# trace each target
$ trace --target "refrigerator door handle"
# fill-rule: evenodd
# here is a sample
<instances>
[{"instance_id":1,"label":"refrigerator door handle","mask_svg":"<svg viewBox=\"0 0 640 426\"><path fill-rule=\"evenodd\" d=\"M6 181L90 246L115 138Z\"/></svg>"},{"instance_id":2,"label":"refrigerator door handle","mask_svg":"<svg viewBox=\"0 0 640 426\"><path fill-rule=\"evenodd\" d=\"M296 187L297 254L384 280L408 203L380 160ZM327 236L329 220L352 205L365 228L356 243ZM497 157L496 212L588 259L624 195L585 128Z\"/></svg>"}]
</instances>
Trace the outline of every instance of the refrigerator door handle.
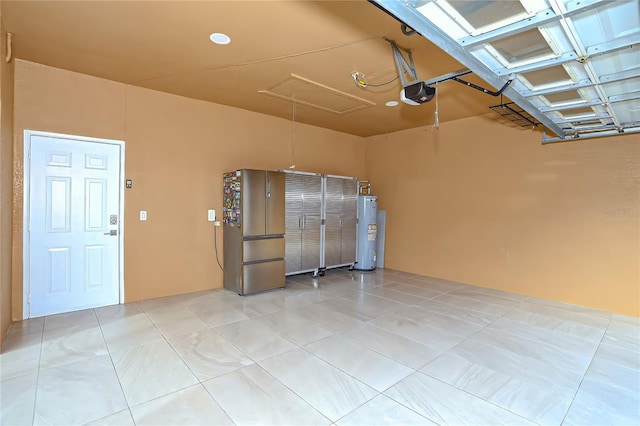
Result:
<instances>
[{"instance_id":1,"label":"refrigerator door handle","mask_svg":"<svg viewBox=\"0 0 640 426\"><path fill-rule=\"evenodd\" d=\"M299 217L299 228L302 229L302 217Z\"/></svg>"}]
</instances>

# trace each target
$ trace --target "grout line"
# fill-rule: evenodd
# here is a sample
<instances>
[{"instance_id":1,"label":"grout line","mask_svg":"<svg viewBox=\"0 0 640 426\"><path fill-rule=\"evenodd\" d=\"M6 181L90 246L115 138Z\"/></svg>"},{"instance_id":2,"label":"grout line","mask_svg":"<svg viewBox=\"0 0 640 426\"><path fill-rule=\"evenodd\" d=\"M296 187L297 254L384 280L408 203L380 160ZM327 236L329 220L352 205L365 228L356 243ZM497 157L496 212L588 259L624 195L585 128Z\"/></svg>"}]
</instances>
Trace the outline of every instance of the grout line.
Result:
<instances>
[{"instance_id":1,"label":"grout line","mask_svg":"<svg viewBox=\"0 0 640 426\"><path fill-rule=\"evenodd\" d=\"M134 303L148 321L152 324L154 329L159 333L162 339L133 346L130 348L156 343L164 340L187 368L190 373L196 378L197 383L188 386L151 399L135 405L139 406L149 402L190 388L199 385L204 388L214 401L227 416L231 419L231 417L214 396L209 391L204 385L204 382L218 378L227 375L237 373L242 370L255 365L279 383L286 389L298 397L302 401L332 423L336 423L362 407L368 403L373 399L381 395L410 410L418 415L431 421L431 419L383 393L417 373L431 378L463 392L473 397L497 407L502 410L524 419L531 420L526 417L487 399L483 398L457 386L419 370L423 368L455 350L458 347L489 328L510 313L522 307L524 303L529 303L531 298L528 297L521 300L510 300L514 306L508 306L506 311L496 316L491 315L490 318L485 318L488 322L468 335L457 334L462 340L424 364L416 368L407 365L395 359L365 345L346 336L346 334L357 329L359 325L351 326L338 330L330 329L320 323L318 323L312 318L308 318L302 314L304 320L308 320L310 324L325 330L330 333L328 337L336 337L347 340L358 346L370 351L411 370L410 373L392 384L385 390L379 391L351 374L330 362L310 351L306 346L319 341L323 339L317 339L302 345L297 343L275 328L263 323L264 316L295 311L294 315L300 316L301 309L313 305L322 309L323 316L330 316L335 313L358 319L351 315L343 313L344 305L338 305L339 310L334 309L334 306L329 301L340 299L350 301L354 306L356 302L348 296L352 295L375 297L390 303L403 305L396 310L395 309L378 316L375 316L365 321L359 320L362 324L368 324L368 326L378 328L386 332L420 345L427 346L429 342L425 342L412 339L385 328L377 326L374 322L379 319L394 315L399 315L405 310L412 307L420 307L425 309L425 320L429 315L428 306L422 306L429 301L434 301L433 298L424 299L412 304L406 303L368 292L374 289L380 288L384 289L386 284L392 282L396 282L403 285L402 280L408 277L401 277L394 275L389 275L389 281L385 281L383 276L381 283L376 280L370 283L372 285L365 288L351 288L346 285L353 282L349 280L350 274L344 271L327 271L332 275L323 283L327 285L314 288L307 286L303 283L298 283L303 286L308 287L309 291L301 294L310 294L314 292L323 291L331 293L328 298L320 300L315 300L301 305L292 310L287 308L286 303L280 304L284 299L276 298L275 302L271 299L263 298L254 299L259 306L264 306L260 303L277 303L278 310L264 314L260 314L254 317L249 317L246 321L251 321L255 320L276 335L291 343L295 346L293 349L281 353L269 355L268 357L257 361L216 329L225 326L231 326L241 321L232 322L227 324L221 324L215 327L203 320L199 316L189 309L190 312L207 326L207 328L199 331L203 331L213 330L214 333L250 360L252 363L247 366L243 366L203 381L196 375L187 362L178 352L176 347L168 340L172 338L179 338L188 334L186 333L173 336L166 336L152 319L150 315L155 309L151 309L149 313L141 306L139 302ZM320 412L316 407L296 393L279 379L268 372L261 364L270 359L281 356L296 349L301 349L319 361L345 374L353 380L364 385L368 388L372 389L376 393L373 397L366 400L338 419L333 421ZM562 422L564 422L571 409L599 349L603 344L604 339L613 322L613 317L607 319L607 324L602 335L593 352L589 363L584 372L580 381L562 418ZM130 416L134 422L130 404L127 399L119 376L114 363L111 350L108 344L103 330L103 326L95 308L93 313L101 332L103 341L110 359ZM37 394L43 354L45 350L43 346L46 321L44 316L40 338L40 351L38 361L38 367L34 400L34 407L32 419L32 423L35 422L37 403ZM453 304L435 300L444 307L451 308L462 313L485 315L483 312ZM440 317L473 324L471 320L461 318L452 314L447 314L432 312ZM491 304L491 302L485 302L475 299L470 295L459 295L457 296L467 300L473 300L487 304ZM171 309L178 306L178 302L172 299L168 299L167 307ZM335 289L341 288L346 289L350 293L332 293ZM354 308L352 312L356 313L360 316L369 317L370 315L361 314L363 312ZM537 339L522 335L522 338L532 342L538 342ZM458 287L445 292L438 292L444 294L450 294L463 287ZM556 310L563 311L561 306L543 305ZM566 310L569 312L583 316L590 316L592 315ZM517 321L517 323L532 326L536 326L525 321ZM234 305L233 309L237 310L244 313L243 308ZM389 289L389 290L413 296L411 293L405 293L397 290ZM494 295L476 292L483 296L494 297ZM418 288L422 288L419 284L413 285L404 283L407 285ZM125 410L120 410L115 413L112 413L102 418L110 416ZM181 304L180 305L188 308L191 303ZM429 282L424 281L424 287L428 288ZM217 299L225 305L226 299ZM570 335L577 338L582 337L572 334ZM592 340L582 339L588 341L595 343L595 340ZM422 323L423 319L418 319L417 322ZM198 298L195 303L200 303ZM273 402L277 407L277 401ZM208 296L207 292L203 297ZM125 315L122 319L128 318ZM566 320L559 319L561 322ZM578 354L583 355L582 351ZM372 306L365 305L369 308ZM214 305L211 309L215 309Z\"/></svg>"},{"instance_id":2,"label":"grout line","mask_svg":"<svg viewBox=\"0 0 640 426\"><path fill-rule=\"evenodd\" d=\"M132 420L135 425L135 420L133 419L133 415L130 409L131 408L125 392L119 375L114 363L112 355L111 350L108 344L102 328L103 326L100 321L98 316L94 308L94 312L98 320L98 322L103 341L107 350L107 353L111 362L112 367L122 394L124 400Z\"/></svg>"},{"instance_id":3,"label":"grout line","mask_svg":"<svg viewBox=\"0 0 640 426\"><path fill-rule=\"evenodd\" d=\"M44 342L44 338L46 315L43 319L43 325L40 342L40 353L38 359L38 364L36 380L34 396L32 422L32 424L35 424L35 420L37 407L38 393L40 375L41 369L40 367L42 358L42 354Z\"/></svg>"},{"instance_id":4,"label":"grout line","mask_svg":"<svg viewBox=\"0 0 640 426\"><path fill-rule=\"evenodd\" d=\"M611 319L609 319L607 326L598 344L584 373L574 393L570 403L568 406L560 423L562 425L566 419L566 418L569 413L577 395L584 381L596 355L598 350L602 344L602 343L611 323Z\"/></svg>"}]
</instances>

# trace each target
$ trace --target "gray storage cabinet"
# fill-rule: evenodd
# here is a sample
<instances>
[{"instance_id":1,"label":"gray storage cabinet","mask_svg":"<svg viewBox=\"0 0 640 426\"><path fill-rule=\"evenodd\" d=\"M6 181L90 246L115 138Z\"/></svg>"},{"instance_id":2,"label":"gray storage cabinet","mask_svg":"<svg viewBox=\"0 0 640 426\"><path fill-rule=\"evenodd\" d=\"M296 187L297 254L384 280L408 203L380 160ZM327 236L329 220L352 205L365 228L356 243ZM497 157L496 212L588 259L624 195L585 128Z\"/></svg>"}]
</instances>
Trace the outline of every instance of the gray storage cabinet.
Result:
<instances>
[{"instance_id":1,"label":"gray storage cabinet","mask_svg":"<svg viewBox=\"0 0 640 426\"><path fill-rule=\"evenodd\" d=\"M324 216L325 222L324 235L324 257L323 268L327 269L346 266L353 266L356 260L357 214L358 182L357 178L331 175L325 175L325 195Z\"/></svg>"},{"instance_id":2,"label":"gray storage cabinet","mask_svg":"<svg viewBox=\"0 0 640 426\"><path fill-rule=\"evenodd\" d=\"M285 181L285 253L286 275L291 275L310 272L315 276L323 273L325 269L347 266L353 267L356 260L357 212L357 194L358 182L357 178L292 171L284 171L286 176Z\"/></svg>"},{"instance_id":3,"label":"gray storage cabinet","mask_svg":"<svg viewBox=\"0 0 640 426\"><path fill-rule=\"evenodd\" d=\"M287 172L285 180L285 249L286 271L287 275L309 272L317 273L321 267L322 233L322 175L318 174L299 172Z\"/></svg>"}]
</instances>

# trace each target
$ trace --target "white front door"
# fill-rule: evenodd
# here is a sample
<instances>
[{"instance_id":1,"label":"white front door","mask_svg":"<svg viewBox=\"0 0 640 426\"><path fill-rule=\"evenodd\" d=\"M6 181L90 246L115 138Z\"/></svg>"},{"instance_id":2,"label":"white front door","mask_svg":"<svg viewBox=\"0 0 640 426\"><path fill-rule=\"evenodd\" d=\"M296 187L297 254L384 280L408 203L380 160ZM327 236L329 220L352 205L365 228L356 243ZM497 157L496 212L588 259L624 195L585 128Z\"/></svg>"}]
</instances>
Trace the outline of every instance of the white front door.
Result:
<instances>
[{"instance_id":1,"label":"white front door","mask_svg":"<svg viewBox=\"0 0 640 426\"><path fill-rule=\"evenodd\" d=\"M27 317L34 317L120 303L121 197L121 151L124 147L121 142L111 142L32 132L25 132L25 150L29 162L24 172L28 179L28 193L26 221L25 267L27 288Z\"/></svg>"}]
</instances>

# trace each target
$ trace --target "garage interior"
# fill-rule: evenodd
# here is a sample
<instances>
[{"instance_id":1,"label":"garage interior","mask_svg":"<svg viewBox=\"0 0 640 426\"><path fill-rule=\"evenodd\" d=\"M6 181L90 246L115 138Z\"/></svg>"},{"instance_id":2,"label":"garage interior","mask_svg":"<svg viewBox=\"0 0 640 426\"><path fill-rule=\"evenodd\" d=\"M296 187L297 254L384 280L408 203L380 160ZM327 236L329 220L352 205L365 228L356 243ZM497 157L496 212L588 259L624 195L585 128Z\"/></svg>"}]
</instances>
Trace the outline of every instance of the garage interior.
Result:
<instances>
[{"instance_id":1,"label":"garage interior","mask_svg":"<svg viewBox=\"0 0 640 426\"><path fill-rule=\"evenodd\" d=\"M0 255L0 338L2 342L2 423L90 423L142 424L164 422L369 424L374 419L391 423L468 423L637 424L640 418L640 81L640 6L634 1L250 1L0 1L0 73ZM285 289L243 298L222 289L223 275L215 260L214 229L206 210L222 211L223 173L240 168L283 169L356 177L369 182L386 217L385 266L372 273L332 270L324 277L292 276ZM28 320L24 310L24 132L28 130L125 141L125 175L134 185L124 191L124 305ZM235 356L230 369L198 371L186 348L203 344ZM433 98L418 106L401 101L404 80L436 88ZM51 407L74 407L82 395L113 394L86 412L77 408L52 412ZM146 337L131 343L112 323L130 318ZM61 398L65 373L81 384L75 397ZM112 388L96 389L82 373L97 370ZM126 373L132 364L149 368L138 386ZM268 403L244 387L248 382L275 396ZM160 384L148 379L165 365L174 367ZM212 44L211 33L227 33L230 44ZM255 409L241 409L241 395L251 396ZM252 340L274 350L253 352ZM69 342L83 340L91 346L80 349ZM148 211L149 220L139 220L139 211ZM196 412L205 417L172 417ZM324 388L320 377L333 377Z\"/></svg>"}]
</instances>

